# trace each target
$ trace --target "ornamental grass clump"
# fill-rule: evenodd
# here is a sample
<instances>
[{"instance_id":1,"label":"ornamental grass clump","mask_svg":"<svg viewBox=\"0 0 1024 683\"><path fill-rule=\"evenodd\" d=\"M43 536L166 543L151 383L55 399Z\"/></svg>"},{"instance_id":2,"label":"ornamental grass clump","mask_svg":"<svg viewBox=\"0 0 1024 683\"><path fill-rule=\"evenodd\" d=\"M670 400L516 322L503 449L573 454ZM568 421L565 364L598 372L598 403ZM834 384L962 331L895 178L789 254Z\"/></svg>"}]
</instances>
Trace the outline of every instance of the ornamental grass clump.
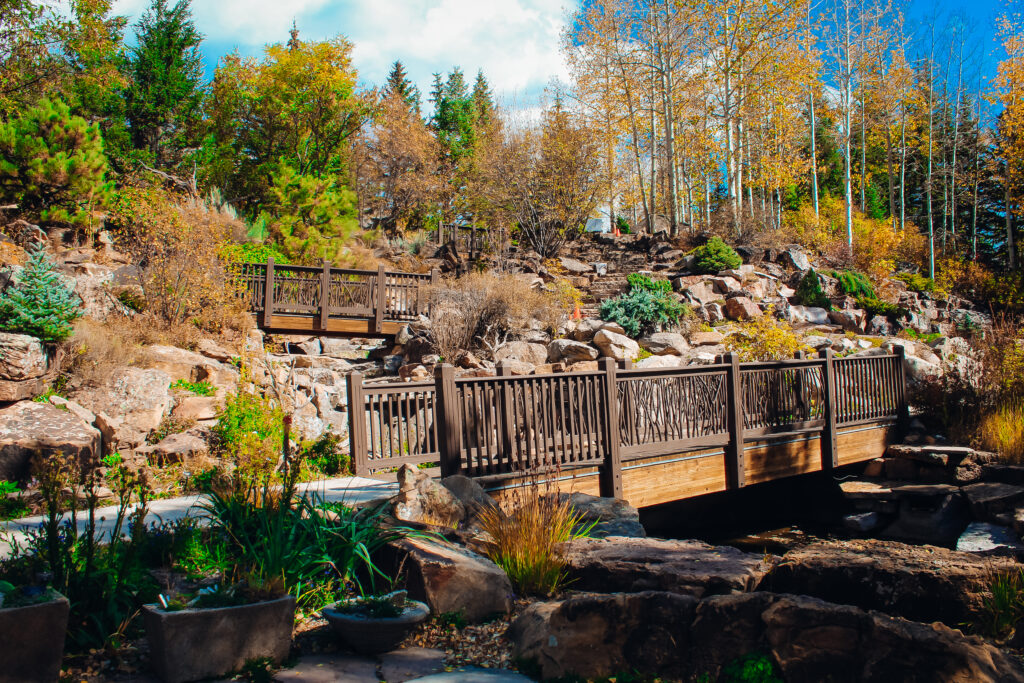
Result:
<instances>
[{"instance_id":1,"label":"ornamental grass clump","mask_svg":"<svg viewBox=\"0 0 1024 683\"><path fill-rule=\"evenodd\" d=\"M519 593L533 595L550 596L559 592L568 580L563 544L574 539L589 536L594 524L584 522L583 517L572 505L550 489L546 490L538 484L532 484L515 490L506 504L485 509L480 516L481 527L490 537L486 547L487 556L504 570Z\"/></svg>"}]
</instances>

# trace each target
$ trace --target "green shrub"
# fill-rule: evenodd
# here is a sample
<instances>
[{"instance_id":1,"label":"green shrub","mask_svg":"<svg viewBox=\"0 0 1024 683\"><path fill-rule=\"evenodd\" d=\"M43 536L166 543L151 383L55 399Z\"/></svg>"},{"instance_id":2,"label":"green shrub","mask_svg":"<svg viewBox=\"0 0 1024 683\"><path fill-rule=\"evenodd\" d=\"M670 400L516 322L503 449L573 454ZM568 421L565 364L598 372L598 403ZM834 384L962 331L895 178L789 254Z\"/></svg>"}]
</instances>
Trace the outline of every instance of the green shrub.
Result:
<instances>
[{"instance_id":1,"label":"green shrub","mask_svg":"<svg viewBox=\"0 0 1024 683\"><path fill-rule=\"evenodd\" d=\"M869 298L874 298L875 294L870 281L865 274L855 271L831 271L830 275L838 280L842 292L856 298L864 297Z\"/></svg>"},{"instance_id":2,"label":"green shrub","mask_svg":"<svg viewBox=\"0 0 1024 683\"><path fill-rule=\"evenodd\" d=\"M656 293L645 289L633 288L628 293L602 302L600 310L602 320L619 323L628 335L635 338L656 328L678 324L682 318L690 314L689 308L664 293Z\"/></svg>"},{"instance_id":3,"label":"green shrub","mask_svg":"<svg viewBox=\"0 0 1024 683\"><path fill-rule=\"evenodd\" d=\"M54 264L41 248L33 252L15 284L0 294L0 330L30 335L50 343L60 342L71 336L73 321L82 315L81 300L60 278Z\"/></svg>"},{"instance_id":4,"label":"green shrub","mask_svg":"<svg viewBox=\"0 0 1024 683\"><path fill-rule=\"evenodd\" d=\"M89 226L94 220L91 212L103 206L110 193L110 186L103 180L108 166L98 124L89 125L85 119L72 115L68 106L61 102L44 99L15 118L0 124L0 200L4 203L16 203L21 211L46 221L64 222L79 226Z\"/></svg>"},{"instance_id":5,"label":"green shrub","mask_svg":"<svg viewBox=\"0 0 1024 683\"><path fill-rule=\"evenodd\" d=\"M321 437L304 448L301 458L321 473L331 476L350 473L350 455L340 448L341 437L331 432L325 432Z\"/></svg>"},{"instance_id":6,"label":"green shrub","mask_svg":"<svg viewBox=\"0 0 1024 683\"><path fill-rule=\"evenodd\" d=\"M897 273L894 277L905 284L909 290L919 293L933 293L937 290L935 283L932 279L917 273Z\"/></svg>"},{"instance_id":7,"label":"green shrub","mask_svg":"<svg viewBox=\"0 0 1024 683\"><path fill-rule=\"evenodd\" d=\"M616 218L616 225L620 232L620 234L630 234L631 230L630 226L627 220L623 216L619 215Z\"/></svg>"},{"instance_id":8,"label":"green shrub","mask_svg":"<svg viewBox=\"0 0 1024 683\"><path fill-rule=\"evenodd\" d=\"M223 260L229 263L266 263L269 258L274 258L275 264L286 265L291 263L289 257L283 253L277 245L273 243L245 242L241 243L231 242L221 246L218 253Z\"/></svg>"},{"instance_id":9,"label":"green shrub","mask_svg":"<svg viewBox=\"0 0 1024 683\"><path fill-rule=\"evenodd\" d=\"M12 519L25 516L29 514L30 510L21 497L22 492L17 483L4 480L0 480L0 520Z\"/></svg>"},{"instance_id":10,"label":"green shrub","mask_svg":"<svg viewBox=\"0 0 1024 683\"><path fill-rule=\"evenodd\" d=\"M823 308L827 310L832 310L832 304L829 298L825 294L822 288L820 278L813 268L810 268L798 284L795 295L797 300L800 305Z\"/></svg>"},{"instance_id":11,"label":"green shrub","mask_svg":"<svg viewBox=\"0 0 1024 683\"><path fill-rule=\"evenodd\" d=\"M646 275L638 273L632 273L627 276L627 281L631 290L640 289L656 293L670 294L672 290L671 282L667 280L655 280Z\"/></svg>"},{"instance_id":12,"label":"green shrub","mask_svg":"<svg viewBox=\"0 0 1024 683\"><path fill-rule=\"evenodd\" d=\"M705 244L689 252L696 258L691 269L694 273L705 274L714 274L723 270L734 269L742 265L742 259L736 252L719 237L714 236Z\"/></svg>"},{"instance_id":13,"label":"green shrub","mask_svg":"<svg viewBox=\"0 0 1024 683\"><path fill-rule=\"evenodd\" d=\"M213 430L224 450L233 455L246 444L250 444L253 439L263 442L270 442L276 446L281 444L283 437L283 413L269 398L249 390L242 390L227 397L224 408Z\"/></svg>"},{"instance_id":14,"label":"green shrub","mask_svg":"<svg viewBox=\"0 0 1024 683\"><path fill-rule=\"evenodd\" d=\"M179 389L201 396L213 396L216 392L216 388L206 381L190 382L183 379L178 379L170 385L170 389Z\"/></svg>"},{"instance_id":15,"label":"green shrub","mask_svg":"<svg viewBox=\"0 0 1024 683\"><path fill-rule=\"evenodd\" d=\"M856 305L865 311L869 318L880 315L890 318L904 317L909 313L906 309L899 306L874 297L861 297L856 300Z\"/></svg>"},{"instance_id":16,"label":"green shrub","mask_svg":"<svg viewBox=\"0 0 1024 683\"><path fill-rule=\"evenodd\" d=\"M755 652L737 658L728 663L723 669L719 680L723 683L783 683L783 680L778 673L774 662L770 656L759 652Z\"/></svg>"}]
</instances>

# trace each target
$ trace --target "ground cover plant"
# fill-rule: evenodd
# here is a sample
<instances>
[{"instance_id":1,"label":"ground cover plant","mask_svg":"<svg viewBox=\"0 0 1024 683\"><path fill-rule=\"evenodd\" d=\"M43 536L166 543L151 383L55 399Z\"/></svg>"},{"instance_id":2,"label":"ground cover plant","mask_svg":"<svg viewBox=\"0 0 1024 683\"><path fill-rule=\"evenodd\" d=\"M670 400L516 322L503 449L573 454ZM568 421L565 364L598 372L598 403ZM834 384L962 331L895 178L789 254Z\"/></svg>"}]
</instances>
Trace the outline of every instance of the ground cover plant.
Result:
<instances>
[{"instance_id":1,"label":"ground cover plant","mask_svg":"<svg viewBox=\"0 0 1024 683\"><path fill-rule=\"evenodd\" d=\"M700 274L716 274L723 270L734 269L742 265L742 259L735 251L718 236L713 236L703 245L689 252L694 256L694 262L691 271Z\"/></svg>"},{"instance_id":2,"label":"ground cover plant","mask_svg":"<svg viewBox=\"0 0 1024 683\"><path fill-rule=\"evenodd\" d=\"M653 280L648 276L640 274L630 274L628 278L629 292L601 302L600 315L603 320L620 324L628 335L634 338L646 333L679 325L681 321L693 314L688 306L673 298L671 294L671 284L666 280Z\"/></svg>"}]
</instances>

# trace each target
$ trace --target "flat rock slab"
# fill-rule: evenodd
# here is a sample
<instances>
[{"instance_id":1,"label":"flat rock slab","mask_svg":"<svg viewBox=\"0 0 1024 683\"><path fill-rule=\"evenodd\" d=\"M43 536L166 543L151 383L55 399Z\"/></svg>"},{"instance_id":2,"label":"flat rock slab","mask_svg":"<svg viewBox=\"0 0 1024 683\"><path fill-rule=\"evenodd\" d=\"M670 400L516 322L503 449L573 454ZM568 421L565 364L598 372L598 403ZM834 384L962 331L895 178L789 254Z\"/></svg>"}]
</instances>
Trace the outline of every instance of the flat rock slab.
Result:
<instances>
[{"instance_id":1,"label":"flat rock slab","mask_svg":"<svg viewBox=\"0 0 1024 683\"><path fill-rule=\"evenodd\" d=\"M957 493L959 489L955 486L946 484L907 484L896 481L884 481L880 482L855 480L849 480L840 483L840 488L845 498L853 500L897 500L903 497L917 497L922 498L943 497Z\"/></svg>"},{"instance_id":2,"label":"flat rock slab","mask_svg":"<svg viewBox=\"0 0 1024 683\"><path fill-rule=\"evenodd\" d=\"M986 552L996 550L1024 550L1024 546L1014 531L1008 527L984 522L971 522L958 540L956 546L956 551L969 552Z\"/></svg>"},{"instance_id":3,"label":"flat rock slab","mask_svg":"<svg viewBox=\"0 0 1024 683\"><path fill-rule=\"evenodd\" d=\"M408 680L431 676L445 671L445 653L440 650L417 647L410 647L379 655L378 674L381 680L390 683L402 683Z\"/></svg>"},{"instance_id":4,"label":"flat rock slab","mask_svg":"<svg viewBox=\"0 0 1024 683\"><path fill-rule=\"evenodd\" d=\"M992 515L1012 509L1020 502L1024 500L1024 487L1015 485L995 482L980 482L963 487L962 490L967 499L973 514L980 519L984 519Z\"/></svg>"},{"instance_id":5,"label":"flat rock slab","mask_svg":"<svg viewBox=\"0 0 1024 683\"><path fill-rule=\"evenodd\" d=\"M427 676L414 680L432 683L530 683L532 679L511 670L486 669L473 667L467 667L448 672ZM391 679L386 679L389 683Z\"/></svg>"},{"instance_id":6,"label":"flat rock slab","mask_svg":"<svg viewBox=\"0 0 1024 683\"><path fill-rule=\"evenodd\" d=\"M376 659L339 654L324 654L302 657L294 667L282 670L275 674L274 680L283 683L376 683L380 680L377 675L377 663Z\"/></svg>"},{"instance_id":7,"label":"flat rock slab","mask_svg":"<svg viewBox=\"0 0 1024 683\"><path fill-rule=\"evenodd\" d=\"M833 602L852 605L924 622L940 621L957 629L981 603L993 573L1013 571L1020 567L1013 558L987 557L931 546L920 546L888 541L866 539L853 541L821 541L787 553L758 586L758 590L809 595Z\"/></svg>"},{"instance_id":8,"label":"flat rock slab","mask_svg":"<svg viewBox=\"0 0 1024 683\"><path fill-rule=\"evenodd\" d=\"M573 589L606 592L634 592L657 590L695 596L751 591L768 571L761 555L747 553L728 546L716 547L696 540L667 540L651 538L609 537L602 539L581 539L570 543L565 554Z\"/></svg>"}]
</instances>

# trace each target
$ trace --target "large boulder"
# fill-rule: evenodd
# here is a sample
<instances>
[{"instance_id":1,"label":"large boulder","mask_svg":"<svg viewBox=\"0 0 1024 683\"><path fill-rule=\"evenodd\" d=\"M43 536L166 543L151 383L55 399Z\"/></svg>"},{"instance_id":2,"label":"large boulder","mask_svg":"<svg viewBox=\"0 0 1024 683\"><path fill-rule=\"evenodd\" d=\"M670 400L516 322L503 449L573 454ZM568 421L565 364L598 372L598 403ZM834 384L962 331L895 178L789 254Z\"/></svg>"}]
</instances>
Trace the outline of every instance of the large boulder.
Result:
<instances>
[{"instance_id":1,"label":"large boulder","mask_svg":"<svg viewBox=\"0 0 1024 683\"><path fill-rule=\"evenodd\" d=\"M601 329L595 334L593 342L600 350L602 356L612 358L616 360L636 360L639 355L640 347L637 342L622 334L605 329Z\"/></svg>"},{"instance_id":2,"label":"large boulder","mask_svg":"<svg viewBox=\"0 0 1024 683\"><path fill-rule=\"evenodd\" d=\"M845 542L821 541L787 553L762 581L760 588L777 592L795 592L926 622L939 621L956 628L979 608L993 573L1011 571L1018 566L1012 558L983 557L933 546L919 546L879 540L858 540Z\"/></svg>"},{"instance_id":3,"label":"large boulder","mask_svg":"<svg viewBox=\"0 0 1024 683\"><path fill-rule=\"evenodd\" d=\"M571 363L581 361L597 360L599 353L597 349L585 343L573 340L561 338L553 340L548 346L548 361L553 363L563 361Z\"/></svg>"},{"instance_id":4,"label":"large boulder","mask_svg":"<svg viewBox=\"0 0 1024 683\"><path fill-rule=\"evenodd\" d=\"M771 659L784 680L796 682L935 681L1024 682L1019 666L1007 655L977 637L968 637L941 624L926 625L804 596L755 593L715 596L699 600L691 596L652 591L632 594L578 594L561 601L533 603L513 623L509 632L515 657L536 668L540 678L606 678L626 670L644 677L660 676L672 680L721 680L723 667L742 656L761 651Z\"/></svg>"},{"instance_id":5,"label":"large boulder","mask_svg":"<svg viewBox=\"0 0 1024 683\"><path fill-rule=\"evenodd\" d=\"M800 272L806 271L812 267L810 260L800 247L790 246L779 254L777 261L780 265Z\"/></svg>"},{"instance_id":6,"label":"large boulder","mask_svg":"<svg viewBox=\"0 0 1024 683\"><path fill-rule=\"evenodd\" d=\"M237 385L239 374L235 368L202 354L175 347L160 345L154 345L146 349L146 358L148 367L161 370L173 380L183 380L189 382L206 381L217 387L232 390Z\"/></svg>"},{"instance_id":7,"label":"large boulder","mask_svg":"<svg viewBox=\"0 0 1024 683\"><path fill-rule=\"evenodd\" d=\"M634 592L657 590L696 596L747 591L756 587L768 569L763 557L726 546L717 547L695 540L668 540L649 538L608 537L601 539L579 539L567 545L566 558L574 589L582 590Z\"/></svg>"},{"instance_id":8,"label":"large boulder","mask_svg":"<svg viewBox=\"0 0 1024 683\"><path fill-rule=\"evenodd\" d=\"M512 360L524 362L534 365L541 365L547 362L548 354L548 350L544 345L522 341L513 341L503 346L496 351L494 355L494 361L499 362L506 360Z\"/></svg>"},{"instance_id":9,"label":"large boulder","mask_svg":"<svg viewBox=\"0 0 1024 683\"><path fill-rule=\"evenodd\" d=\"M743 321L761 317L763 314L760 308L749 298L745 296L740 296L726 300L725 313L727 317L733 320Z\"/></svg>"},{"instance_id":10,"label":"large boulder","mask_svg":"<svg viewBox=\"0 0 1024 683\"><path fill-rule=\"evenodd\" d=\"M812 324L819 325L829 323L829 313L825 308L793 305L788 308L787 315L787 320L793 324Z\"/></svg>"},{"instance_id":11,"label":"large boulder","mask_svg":"<svg viewBox=\"0 0 1024 683\"><path fill-rule=\"evenodd\" d=\"M0 410L0 480L23 481L30 475L30 462L34 454L45 456L61 453L78 458L81 463L98 458L101 453L101 437L99 431L83 422L74 414L47 403L24 401Z\"/></svg>"},{"instance_id":12,"label":"large boulder","mask_svg":"<svg viewBox=\"0 0 1024 683\"><path fill-rule=\"evenodd\" d=\"M668 332L657 332L639 339L639 345L653 355L669 355L682 356L691 348L684 336L678 333Z\"/></svg>"},{"instance_id":13,"label":"large boulder","mask_svg":"<svg viewBox=\"0 0 1024 683\"><path fill-rule=\"evenodd\" d=\"M400 491L393 500L393 513L398 520L451 528L457 528L466 517L466 511L464 506L451 490L432 478L424 471L405 464L399 470L397 476Z\"/></svg>"},{"instance_id":14,"label":"large boulder","mask_svg":"<svg viewBox=\"0 0 1024 683\"><path fill-rule=\"evenodd\" d=\"M392 543L391 548L395 556L395 566L405 568L410 597L426 602L434 615L459 614L469 622L478 622L510 610L513 592L511 583L501 568L483 556L461 547L438 540L410 537Z\"/></svg>"},{"instance_id":15,"label":"large boulder","mask_svg":"<svg viewBox=\"0 0 1024 683\"><path fill-rule=\"evenodd\" d=\"M640 522L638 510L627 502L620 499L594 496L579 492L558 494L560 499L570 504L584 523L594 525L589 535L594 538L602 538L610 536L625 537L645 537L646 533Z\"/></svg>"},{"instance_id":16,"label":"large boulder","mask_svg":"<svg viewBox=\"0 0 1024 683\"><path fill-rule=\"evenodd\" d=\"M171 379L168 374L160 370L129 367L114 370L110 375L106 384L100 387L87 389L77 392L74 397L77 402L97 415L97 425L103 434L104 443L110 451L124 447L133 448L144 443L148 435L156 429L172 407L173 400L169 390Z\"/></svg>"},{"instance_id":17,"label":"large boulder","mask_svg":"<svg viewBox=\"0 0 1024 683\"><path fill-rule=\"evenodd\" d=\"M39 339L28 335L7 333L0 333L0 380L17 381L26 380L40 377L48 371L48 361L45 347Z\"/></svg>"}]
</instances>

